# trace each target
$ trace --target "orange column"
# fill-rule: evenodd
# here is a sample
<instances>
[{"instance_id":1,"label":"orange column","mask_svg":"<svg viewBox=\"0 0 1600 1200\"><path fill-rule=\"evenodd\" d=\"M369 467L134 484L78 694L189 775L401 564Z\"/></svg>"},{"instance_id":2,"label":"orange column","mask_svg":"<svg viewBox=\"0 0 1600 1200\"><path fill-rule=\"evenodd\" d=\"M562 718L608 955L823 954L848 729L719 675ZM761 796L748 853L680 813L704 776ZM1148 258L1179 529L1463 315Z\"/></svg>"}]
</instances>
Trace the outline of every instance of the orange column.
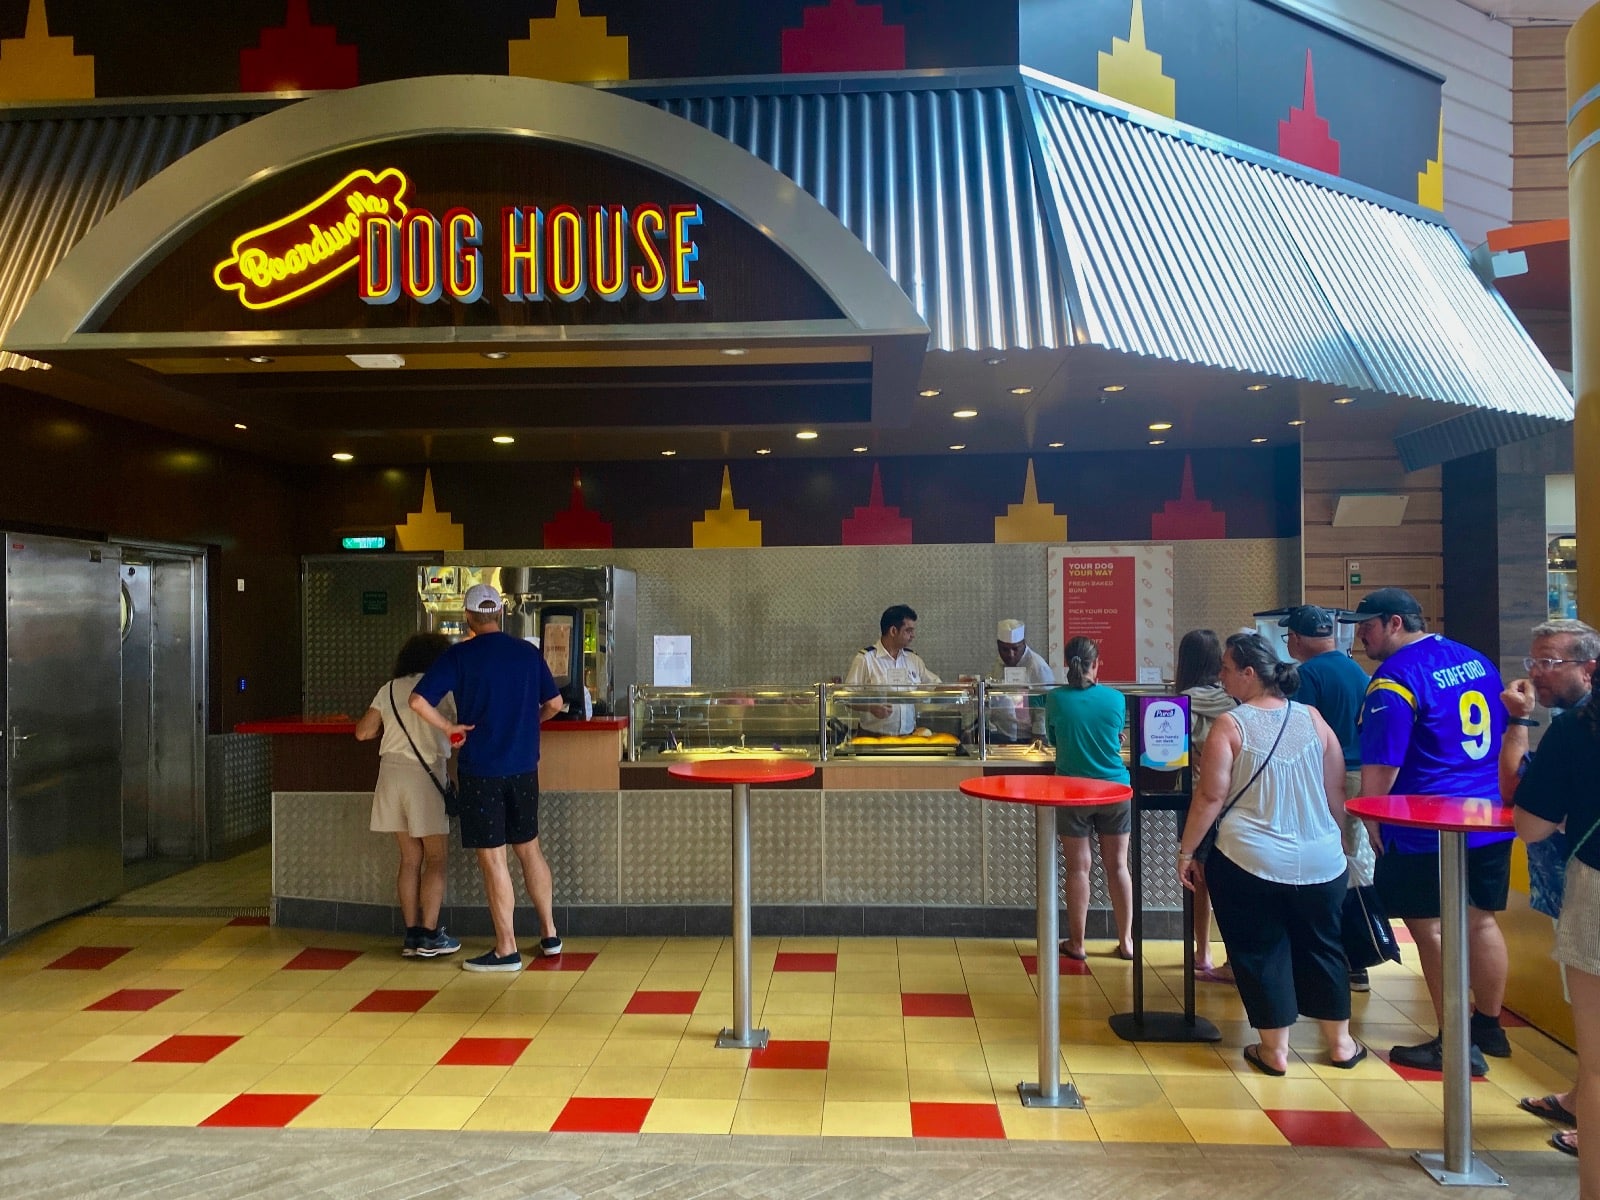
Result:
<instances>
[{"instance_id":1,"label":"orange column","mask_svg":"<svg viewBox=\"0 0 1600 1200\"><path fill-rule=\"evenodd\" d=\"M1574 449L1580 616L1591 624L1600 624L1600 471L1595 468L1600 462L1600 5L1593 6L1572 26L1565 45L1568 105L1569 191L1575 408Z\"/></svg>"}]
</instances>

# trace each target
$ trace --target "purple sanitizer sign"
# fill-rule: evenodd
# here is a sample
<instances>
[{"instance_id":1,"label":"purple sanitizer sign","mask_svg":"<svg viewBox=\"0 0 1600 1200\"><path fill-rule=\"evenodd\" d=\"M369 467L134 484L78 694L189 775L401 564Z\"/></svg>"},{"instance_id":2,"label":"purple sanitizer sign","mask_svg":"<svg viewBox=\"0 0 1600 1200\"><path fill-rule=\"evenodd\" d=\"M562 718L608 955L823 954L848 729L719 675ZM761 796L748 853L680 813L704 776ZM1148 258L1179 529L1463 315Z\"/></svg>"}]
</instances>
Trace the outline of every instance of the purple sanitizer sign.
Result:
<instances>
[{"instance_id":1,"label":"purple sanitizer sign","mask_svg":"<svg viewBox=\"0 0 1600 1200\"><path fill-rule=\"evenodd\" d=\"M1139 765L1156 770L1170 771L1186 767L1189 763L1189 697L1185 695L1170 696L1143 696L1139 698Z\"/></svg>"}]
</instances>

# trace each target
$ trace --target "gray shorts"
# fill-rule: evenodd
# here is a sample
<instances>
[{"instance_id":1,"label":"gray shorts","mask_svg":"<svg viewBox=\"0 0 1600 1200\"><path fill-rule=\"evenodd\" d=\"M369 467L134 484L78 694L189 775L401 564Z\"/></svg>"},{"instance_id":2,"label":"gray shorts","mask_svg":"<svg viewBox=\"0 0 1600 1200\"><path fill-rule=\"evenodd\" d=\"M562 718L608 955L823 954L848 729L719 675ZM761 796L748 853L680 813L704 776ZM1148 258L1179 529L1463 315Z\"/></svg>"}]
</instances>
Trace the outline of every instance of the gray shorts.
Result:
<instances>
[{"instance_id":1,"label":"gray shorts","mask_svg":"<svg viewBox=\"0 0 1600 1200\"><path fill-rule=\"evenodd\" d=\"M1561 918L1558 922L1553 957L1564 966L1593 975L1600 975L1600 872L1575 858L1567 866Z\"/></svg>"},{"instance_id":2,"label":"gray shorts","mask_svg":"<svg viewBox=\"0 0 1600 1200\"><path fill-rule=\"evenodd\" d=\"M1092 835L1128 834L1131 830L1131 801L1122 801L1091 806L1071 807L1061 807L1056 810L1057 831L1059 836L1087 838Z\"/></svg>"}]
</instances>

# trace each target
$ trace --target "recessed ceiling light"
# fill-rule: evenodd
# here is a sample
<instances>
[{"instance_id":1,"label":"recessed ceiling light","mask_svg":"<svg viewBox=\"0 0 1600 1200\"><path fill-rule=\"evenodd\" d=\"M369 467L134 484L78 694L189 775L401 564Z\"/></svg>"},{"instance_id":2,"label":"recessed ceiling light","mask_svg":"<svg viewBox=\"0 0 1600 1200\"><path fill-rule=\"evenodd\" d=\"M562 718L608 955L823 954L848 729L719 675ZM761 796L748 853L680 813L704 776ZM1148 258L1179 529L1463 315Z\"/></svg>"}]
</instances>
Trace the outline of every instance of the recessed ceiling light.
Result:
<instances>
[{"instance_id":1,"label":"recessed ceiling light","mask_svg":"<svg viewBox=\"0 0 1600 1200\"><path fill-rule=\"evenodd\" d=\"M978 413L976 409L966 408L952 411L952 416L958 419L968 419L976 417Z\"/></svg>"},{"instance_id":2,"label":"recessed ceiling light","mask_svg":"<svg viewBox=\"0 0 1600 1200\"><path fill-rule=\"evenodd\" d=\"M674 449L665 449L660 452L661 456L668 457L676 456L678 452Z\"/></svg>"},{"instance_id":3,"label":"recessed ceiling light","mask_svg":"<svg viewBox=\"0 0 1600 1200\"><path fill-rule=\"evenodd\" d=\"M346 354L347 359L354 365L363 369L389 370L404 368L405 360L402 355L390 353L380 353L376 354Z\"/></svg>"},{"instance_id":4,"label":"recessed ceiling light","mask_svg":"<svg viewBox=\"0 0 1600 1200\"><path fill-rule=\"evenodd\" d=\"M746 355L748 352L745 348L735 347L727 347L721 349L720 353L726 356L737 357Z\"/></svg>"},{"instance_id":5,"label":"recessed ceiling light","mask_svg":"<svg viewBox=\"0 0 1600 1200\"><path fill-rule=\"evenodd\" d=\"M1108 384L1102 386L1100 390L1107 393L1118 393L1126 390L1126 385L1118 384Z\"/></svg>"},{"instance_id":6,"label":"recessed ceiling light","mask_svg":"<svg viewBox=\"0 0 1600 1200\"><path fill-rule=\"evenodd\" d=\"M763 456L770 455L773 451L769 448L764 447L756 449L755 454Z\"/></svg>"},{"instance_id":7,"label":"recessed ceiling light","mask_svg":"<svg viewBox=\"0 0 1600 1200\"><path fill-rule=\"evenodd\" d=\"M1343 396L1332 399L1332 403L1336 405L1348 405L1355 403L1355 398L1350 396Z\"/></svg>"},{"instance_id":8,"label":"recessed ceiling light","mask_svg":"<svg viewBox=\"0 0 1600 1200\"><path fill-rule=\"evenodd\" d=\"M1148 430L1158 432L1170 430L1173 427L1171 422L1155 422L1148 425Z\"/></svg>"},{"instance_id":9,"label":"recessed ceiling light","mask_svg":"<svg viewBox=\"0 0 1600 1200\"><path fill-rule=\"evenodd\" d=\"M1005 356L996 356L986 358L986 364L992 366L998 365L1006 361Z\"/></svg>"},{"instance_id":10,"label":"recessed ceiling light","mask_svg":"<svg viewBox=\"0 0 1600 1200\"><path fill-rule=\"evenodd\" d=\"M942 394L942 389L934 388L926 388L919 391L920 396L926 398L932 398L937 397Z\"/></svg>"},{"instance_id":11,"label":"recessed ceiling light","mask_svg":"<svg viewBox=\"0 0 1600 1200\"><path fill-rule=\"evenodd\" d=\"M243 423L236 422L233 427L237 430L244 431L249 427Z\"/></svg>"},{"instance_id":12,"label":"recessed ceiling light","mask_svg":"<svg viewBox=\"0 0 1600 1200\"><path fill-rule=\"evenodd\" d=\"M343 462L348 462L353 461L354 455L349 452L334 452L331 457L334 461Z\"/></svg>"},{"instance_id":13,"label":"recessed ceiling light","mask_svg":"<svg viewBox=\"0 0 1600 1200\"><path fill-rule=\"evenodd\" d=\"M491 439L494 444L501 445L507 445L514 444L515 438L510 435L496 435Z\"/></svg>"},{"instance_id":14,"label":"recessed ceiling light","mask_svg":"<svg viewBox=\"0 0 1600 1200\"><path fill-rule=\"evenodd\" d=\"M1288 425L1292 427L1299 427L1305 425L1306 421L1303 419L1294 419L1287 422Z\"/></svg>"},{"instance_id":15,"label":"recessed ceiling light","mask_svg":"<svg viewBox=\"0 0 1600 1200\"><path fill-rule=\"evenodd\" d=\"M483 352L482 357L489 360L499 361L507 359L510 353L503 351L492 351L490 352Z\"/></svg>"},{"instance_id":16,"label":"recessed ceiling light","mask_svg":"<svg viewBox=\"0 0 1600 1200\"><path fill-rule=\"evenodd\" d=\"M1064 442L1056 441L1048 443L1049 448L1064 448Z\"/></svg>"},{"instance_id":17,"label":"recessed ceiling light","mask_svg":"<svg viewBox=\"0 0 1600 1200\"><path fill-rule=\"evenodd\" d=\"M1165 444L1165 439L1150 439L1148 444L1152 446L1159 446Z\"/></svg>"},{"instance_id":18,"label":"recessed ceiling light","mask_svg":"<svg viewBox=\"0 0 1600 1200\"><path fill-rule=\"evenodd\" d=\"M852 448L852 453L866 453L870 449L866 446L857 446Z\"/></svg>"},{"instance_id":19,"label":"recessed ceiling light","mask_svg":"<svg viewBox=\"0 0 1600 1200\"><path fill-rule=\"evenodd\" d=\"M252 356L247 356L246 361L255 364L271 364L274 360L271 356L263 355L254 355Z\"/></svg>"},{"instance_id":20,"label":"recessed ceiling light","mask_svg":"<svg viewBox=\"0 0 1600 1200\"><path fill-rule=\"evenodd\" d=\"M1254 383L1249 385L1245 385L1245 390L1251 392L1261 392L1269 389L1271 385L1263 383Z\"/></svg>"},{"instance_id":21,"label":"recessed ceiling light","mask_svg":"<svg viewBox=\"0 0 1600 1200\"><path fill-rule=\"evenodd\" d=\"M1249 440L1254 444L1263 444L1269 440L1265 437L1256 437Z\"/></svg>"},{"instance_id":22,"label":"recessed ceiling light","mask_svg":"<svg viewBox=\"0 0 1600 1200\"><path fill-rule=\"evenodd\" d=\"M948 448L952 451L960 451L966 449L965 443L951 444Z\"/></svg>"},{"instance_id":23,"label":"recessed ceiling light","mask_svg":"<svg viewBox=\"0 0 1600 1200\"><path fill-rule=\"evenodd\" d=\"M813 430L800 430L794 435L799 440L816 440L819 436L818 432Z\"/></svg>"},{"instance_id":24,"label":"recessed ceiling light","mask_svg":"<svg viewBox=\"0 0 1600 1200\"><path fill-rule=\"evenodd\" d=\"M1021 396L1031 394L1034 389L1030 386L1020 386L1009 389L1011 394Z\"/></svg>"}]
</instances>

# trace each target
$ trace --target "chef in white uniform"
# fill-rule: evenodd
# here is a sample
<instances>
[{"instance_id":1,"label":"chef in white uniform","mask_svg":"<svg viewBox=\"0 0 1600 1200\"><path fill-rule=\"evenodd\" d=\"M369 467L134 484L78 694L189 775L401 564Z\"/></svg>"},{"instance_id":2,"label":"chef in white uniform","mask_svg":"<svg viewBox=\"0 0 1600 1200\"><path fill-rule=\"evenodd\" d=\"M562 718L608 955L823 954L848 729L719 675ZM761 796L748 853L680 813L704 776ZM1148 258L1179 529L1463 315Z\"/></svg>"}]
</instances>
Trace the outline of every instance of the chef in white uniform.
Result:
<instances>
[{"instance_id":1,"label":"chef in white uniform","mask_svg":"<svg viewBox=\"0 0 1600 1200\"><path fill-rule=\"evenodd\" d=\"M880 640L858 652L852 660L842 682L850 686L938 684L942 682L910 648L915 636L917 615L908 605L894 605L885 610L880 619ZM916 727L916 707L912 704L876 704L862 707L858 720L862 731L878 735L904 736L912 733Z\"/></svg>"},{"instance_id":2,"label":"chef in white uniform","mask_svg":"<svg viewBox=\"0 0 1600 1200\"><path fill-rule=\"evenodd\" d=\"M1047 661L1028 646L1024 622L1007 618L998 623L996 635L998 659L997 669L991 671L991 678L1002 683L1019 684L1055 684L1055 677ZM989 700L989 726L991 737L998 742L1012 743L1030 740L1043 733L1043 707L1029 707L1025 698L993 694Z\"/></svg>"}]
</instances>

